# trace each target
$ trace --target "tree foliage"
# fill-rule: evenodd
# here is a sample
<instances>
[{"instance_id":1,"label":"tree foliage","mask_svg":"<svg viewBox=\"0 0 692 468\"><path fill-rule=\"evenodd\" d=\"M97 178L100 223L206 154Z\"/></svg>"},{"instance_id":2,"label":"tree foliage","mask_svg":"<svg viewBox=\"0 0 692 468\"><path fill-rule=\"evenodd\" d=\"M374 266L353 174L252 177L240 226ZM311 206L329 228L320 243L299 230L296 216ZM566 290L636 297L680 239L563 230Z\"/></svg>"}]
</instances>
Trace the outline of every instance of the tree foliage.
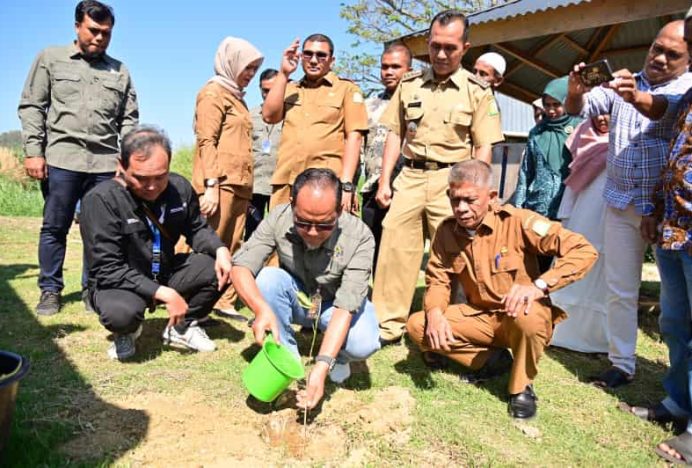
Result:
<instances>
[{"instance_id":1,"label":"tree foliage","mask_svg":"<svg viewBox=\"0 0 692 468\"><path fill-rule=\"evenodd\" d=\"M471 13L502 3L502 0L353 0L341 4L340 16L349 23L347 31L356 38L350 49L356 51L340 54L336 69L338 73L355 81L367 92L379 87L379 55L371 51L380 50L385 42L427 28L431 20L438 12L452 8Z\"/></svg>"}]
</instances>

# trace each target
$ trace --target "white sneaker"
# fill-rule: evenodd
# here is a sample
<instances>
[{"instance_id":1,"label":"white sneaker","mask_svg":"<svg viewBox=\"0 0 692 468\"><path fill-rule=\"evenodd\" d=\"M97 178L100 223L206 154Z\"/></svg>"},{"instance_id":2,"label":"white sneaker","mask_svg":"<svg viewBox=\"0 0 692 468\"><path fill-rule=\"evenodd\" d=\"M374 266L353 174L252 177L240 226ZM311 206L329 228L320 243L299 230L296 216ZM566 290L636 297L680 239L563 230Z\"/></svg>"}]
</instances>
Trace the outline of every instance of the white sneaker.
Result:
<instances>
[{"instance_id":1,"label":"white sneaker","mask_svg":"<svg viewBox=\"0 0 692 468\"><path fill-rule=\"evenodd\" d=\"M350 363L347 362L345 363L336 362L333 368L329 373L330 380L335 383L339 384L344 382L350 377L351 373Z\"/></svg>"},{"instance_id":2,"label":"white sneaker","mask_svg":"<svg viewBox=\"0 0 692 468\"><path fill-rule=\"evenodd\" d=\"M142 329L142 324L140 324L138 328L134 333L121 335L117 334L115 335L115 339L113 343L107 351L109 358L115 360L125 360L133 357L136 351L135 341L141 335Z\"/></svg>"},{"instance_id":3,"label":"white sneaker","mask_svg":"<svg viewBox=\"0 0 692 468\"><path fill-rule=\"evenodd\" d=\"M216 348L215 343L211 340L203 329L194 323L189 326L184 334L180 334L174 327L166 327L163 333L163 339L165 344L172 346L184 347L185 348L201 352L213 352Z\"/></svg>"}]
</instances>

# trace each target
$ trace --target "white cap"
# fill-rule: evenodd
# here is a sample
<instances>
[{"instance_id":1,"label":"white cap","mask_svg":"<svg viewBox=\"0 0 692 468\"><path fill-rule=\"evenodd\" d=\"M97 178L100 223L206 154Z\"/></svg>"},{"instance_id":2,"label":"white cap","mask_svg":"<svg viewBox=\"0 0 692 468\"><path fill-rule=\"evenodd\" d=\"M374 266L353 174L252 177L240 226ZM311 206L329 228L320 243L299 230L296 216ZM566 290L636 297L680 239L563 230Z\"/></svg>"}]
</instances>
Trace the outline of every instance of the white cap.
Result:
<instances>
[{"instance_id":1,"label":"white cap","mask_svg":"<svg viewBox=\"0 0 692 468\"><path fill-rule=\"evenodd\" d=\"M532 106L536 107L543 110L544 109L542 101L542 98L538 98L532 102Z\"/></svg>"},{"instance_id":2,"label":"white cap","mask_svg":"<svg viewBox=\"0 0 692 468\"><path fill-rule=\"evenodd\" d=\"M506 62L502 55L495 52L489 52L481 55L477 60L488 64L494 68L499 75L504 75L506 68Z\"/></svg>"}]
</instances>

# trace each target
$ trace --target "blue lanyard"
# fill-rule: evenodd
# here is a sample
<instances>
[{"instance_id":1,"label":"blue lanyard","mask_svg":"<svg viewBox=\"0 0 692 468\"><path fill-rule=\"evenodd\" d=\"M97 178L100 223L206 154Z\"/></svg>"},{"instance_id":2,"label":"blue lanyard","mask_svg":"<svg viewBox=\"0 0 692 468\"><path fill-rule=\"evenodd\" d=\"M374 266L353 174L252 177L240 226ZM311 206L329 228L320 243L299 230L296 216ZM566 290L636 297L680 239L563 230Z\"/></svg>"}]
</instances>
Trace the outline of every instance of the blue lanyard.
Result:
<instances>
[{"instance_id":1,"label":"blue lanyard","mask_svg":"<svg viewBox=\"0 0 692 468\"><path fill-rule=\"evenodd\" d=\"M161 264L161 235L160 231L154 223L147 217L147 222L152 232L153 237L152 246L152 263L151 270L153 279L157 280L160 274ZM165 203L161 208L161 215L159 222L163 223L165 211Z\"/></svg>"}]
</instances>

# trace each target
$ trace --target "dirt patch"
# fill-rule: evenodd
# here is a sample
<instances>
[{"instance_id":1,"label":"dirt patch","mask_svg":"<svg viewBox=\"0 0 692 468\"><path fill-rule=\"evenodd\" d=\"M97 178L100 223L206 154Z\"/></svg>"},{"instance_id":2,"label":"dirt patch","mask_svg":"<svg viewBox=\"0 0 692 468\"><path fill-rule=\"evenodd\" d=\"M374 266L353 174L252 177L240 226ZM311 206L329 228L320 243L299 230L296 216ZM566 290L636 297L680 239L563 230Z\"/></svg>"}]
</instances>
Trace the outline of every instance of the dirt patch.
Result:
<instances>
[{"instance_id":1,"label":"dirt patch","mask_svg":"<svg viewBox=\"0 0 692 468\"><path fill-rule=\"evenodd\" d=\"M231 465L304 463L362 465L374 458L366 448L367 441L349 441L348 430L352 426L357 433L374 435L400 444L408 441L414 401L408 390L396 386L375 392L370 403L362 402L353 391L338 389L324 405L321 413L305 429L300 412L288 407L269 414L258 414L246 407L233 408L205 401L201 395L191 392L174 395L147 393L129 396L120 402L109 402L113 410L105 410L103 403L83 402L72 418L79 421L80 433L62 447L61 451L76 461L100 459L116 453L122 453L122 448L133 447L120 459L136 466L227 466Z\"/></svg>"},{"instance_id":2,"label":"dirt patch","mask_svg":"<svg viewBox=\"0 0 692 468\"><path fill-rule=\"evenodd\" d=\"M324 403L323 411L305 429L300 413L292 407L268 414L258 414L246 407L226 407L206 401L202 395L189 391L176 396L151 393L130 396L123 400L105 405L95 402L81 402L72 418L79 421L80 433L61 448L63 452L76 461L102 459L110 454L122 453L123 448L132 447L122 458L135 465L158 466L217 466L282 463L345 463L352 466L360 465L373 458L366 448L349 443L347 432L349 427L399 443L407 441L415 402L407 389L393 387L376 392L371 403L361 402L353 391L338 389L330 400ZM114 408L104 412L104 406Z\"/></svg>"},{"instance_id":3,"label":"dirt patch","mask_svg":"<svg viewBox=\"0 0 692 468\"><path fill-rule=\"evenodd\" d=\"M415 400L407 389L400 387L388 387L374 393L370 402L366 403L358 399L354 392L342 391L335 393L329 401L324 404L323 414L326 419L342 421L345 427L365 435L373 436L380 441L384 440L390 443L403 445L409 441L415 406Z\"/></svg>"}]
</instances>

